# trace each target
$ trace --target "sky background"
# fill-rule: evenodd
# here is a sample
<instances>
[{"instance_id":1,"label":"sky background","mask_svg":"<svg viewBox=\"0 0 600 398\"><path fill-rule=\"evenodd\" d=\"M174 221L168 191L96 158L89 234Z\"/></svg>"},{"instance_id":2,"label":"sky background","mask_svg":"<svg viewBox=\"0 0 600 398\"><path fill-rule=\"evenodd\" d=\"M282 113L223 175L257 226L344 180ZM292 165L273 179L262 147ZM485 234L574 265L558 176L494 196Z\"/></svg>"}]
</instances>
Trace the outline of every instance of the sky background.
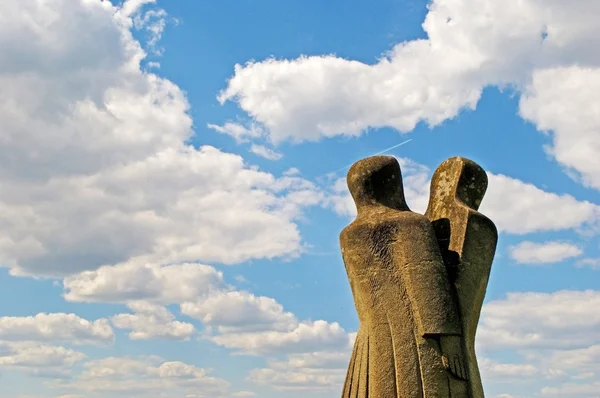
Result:
<instances>
[{"instance_id":1,"label":"sky background","mask_svg":"<svg viewBox=\"0 0 600 398\"><path fill-rule=\"evenodd\" d=\"M494 398L557 397L600 398L600 247L600 54L597 50L599 1L511 0L250 1L128 0L122 3L96 0L4 0L0 8L0 398L225 397L339 397L358 323L338 243L338 234L356 214L345 185L346 165L409 140L386 153L400 160L408 205L420 213L427 205L431 173L444 159L460 155L476 161L488 172L489 187L480 210L496 223L500 236L477 337L477 349L486 396Z\"/></svg>"}]
</instances>

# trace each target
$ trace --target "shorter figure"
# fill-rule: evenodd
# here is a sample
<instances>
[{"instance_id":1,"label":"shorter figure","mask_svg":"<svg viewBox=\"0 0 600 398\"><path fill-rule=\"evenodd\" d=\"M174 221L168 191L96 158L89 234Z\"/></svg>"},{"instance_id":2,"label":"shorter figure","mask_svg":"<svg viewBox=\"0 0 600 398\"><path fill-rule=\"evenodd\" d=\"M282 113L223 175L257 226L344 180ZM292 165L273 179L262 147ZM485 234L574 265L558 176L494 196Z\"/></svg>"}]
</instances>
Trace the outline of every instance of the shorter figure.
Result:
<instances>
[{"instance_id":1,"label":"shorter figure","mask_svg":"<svg viewBox=\"0 0 600 398\"><path fill-rule=\"evenodd\" d=\"M473 161L459 157L454 157L443 162L436 170L432 178L429 204L425 215L432 222L449 274L452 279L460 313L470 380L470 393L473 398L484 398L484 393L475 352L475 335L492 265L498 237L496 227L490 219L477 211L487 188L487 177L485 171Z\"/></svg>"}]
</instances>

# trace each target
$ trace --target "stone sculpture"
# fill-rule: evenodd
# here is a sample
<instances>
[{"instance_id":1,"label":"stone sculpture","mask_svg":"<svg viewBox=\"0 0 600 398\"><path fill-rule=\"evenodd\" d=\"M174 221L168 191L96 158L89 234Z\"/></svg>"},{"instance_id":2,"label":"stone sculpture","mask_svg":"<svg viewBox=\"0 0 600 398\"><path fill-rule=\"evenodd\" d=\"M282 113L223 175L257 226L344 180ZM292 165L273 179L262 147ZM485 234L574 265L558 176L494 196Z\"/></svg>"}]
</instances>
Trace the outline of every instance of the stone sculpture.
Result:
<instances>
[{"instance_id":1,"label":"stone sculpture","mask_svg":"<svg viewBox=\"0 0 600 398\"><path fill-rule=\"evenodd\" d=\"M358 211L357 218L340 233L340 244L360 323L342 394L342 398L417 398L460 397L479 398L483 396L474 350L475 331L495 249L496 231L492 222L476 211L487 186L486 174L474 163L462 158L452 158L443 163L434 174L428 211L425 216L410 211L405 201L399 164L395 158L387 156L373 156L355 163L348 172L347 182Z\"/></svg>"}]
</instances>

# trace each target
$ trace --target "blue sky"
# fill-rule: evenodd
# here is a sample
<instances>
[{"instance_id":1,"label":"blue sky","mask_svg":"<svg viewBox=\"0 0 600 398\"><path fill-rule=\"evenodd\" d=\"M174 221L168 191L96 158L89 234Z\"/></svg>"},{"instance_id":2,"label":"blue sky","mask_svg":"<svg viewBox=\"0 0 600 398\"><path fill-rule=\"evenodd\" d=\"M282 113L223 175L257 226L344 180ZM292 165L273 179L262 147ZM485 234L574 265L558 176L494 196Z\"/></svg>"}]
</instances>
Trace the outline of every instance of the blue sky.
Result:
<instances>
[{"instance_id":1,"label":"blue sky","mask_svg":"<svg viewBox=\"0 0 600 398\"><path fill-rule=\"evenodd\" d=\"M344 184L345 166L408 140L387 153L400 159L409 206L420 213L427 204L430 174L444 159L460 155L476 161L489 173L489 188L480 210L494 221L501 233L478 333L477 351L487 397L502 398L549 397L597 397L600 390L600 277L600 205L600 57L594 49L600 28L594 16L600 12L597 2L490 0L379 1L375 4L355 1L192 1L8 0L0 4L0 227L0 397L323 397L339 396L358 323L338 244L338 234L356 214Z\"/></svg>"}]
</instances>

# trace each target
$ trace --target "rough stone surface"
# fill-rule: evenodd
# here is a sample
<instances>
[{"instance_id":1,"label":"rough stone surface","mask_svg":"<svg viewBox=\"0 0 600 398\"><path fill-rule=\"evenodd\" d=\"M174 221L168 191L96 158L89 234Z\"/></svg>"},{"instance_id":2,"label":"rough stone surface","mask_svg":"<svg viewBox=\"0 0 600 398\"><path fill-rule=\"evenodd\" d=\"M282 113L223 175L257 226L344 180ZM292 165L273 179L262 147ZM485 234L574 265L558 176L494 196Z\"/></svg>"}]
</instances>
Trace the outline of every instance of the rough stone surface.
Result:
<instances>
[{"instance_id":1,"label":"rough stone surface","mask_svg":"<svg viewBox=\"0 0 600 398\"><path fill-rule=\"evenodd\" d=\"M441 183L440 190L433 190L428 217L410 211L405 201L399 164L394 157L375 156L358 161L351 167L347 177L348 186L357 207L357 218L340 233L340 244L360 323L343 391L341 397L400 397L404 398L483 397L469 375L477 375L474 351L469 351L471 327L473 339L480 308L479 297L483 297L496 240L476 235L477 227L495 232L494 224L459 201L480 200L485 190L485 181L479 197L463 186L464 167L457 173L443 173L446 167L455 171L453 158L441 165L436 174ZM469 272L471 266L477 267L476 276L461 276L461 271ZM485 260L479 260L477 252L482 249L487 250ZM470 261L464 264L455 258L462 255ZM458 190L465 193L459 198L457 194ZM461 292L470 289L474 292Z\"/></svg>"},{"instance_id":2,"label":"rough stone surface","mask_svg":"<svg viewBox=\"0 0 600 398\"><path fill-rule=\"evenodd\" d=\"M491 220L477 211L487 188L487 176L484 170L473 161L459 157L453 157L443 162L436 170L432 178L429 204L425 215L432 221L442 253L453 283L461 316L467 364L470 376L471 397L478 398L484 395L475 352L475 334L487 286L497 241L497 229Z\"/></svg>"}]
</instances>

